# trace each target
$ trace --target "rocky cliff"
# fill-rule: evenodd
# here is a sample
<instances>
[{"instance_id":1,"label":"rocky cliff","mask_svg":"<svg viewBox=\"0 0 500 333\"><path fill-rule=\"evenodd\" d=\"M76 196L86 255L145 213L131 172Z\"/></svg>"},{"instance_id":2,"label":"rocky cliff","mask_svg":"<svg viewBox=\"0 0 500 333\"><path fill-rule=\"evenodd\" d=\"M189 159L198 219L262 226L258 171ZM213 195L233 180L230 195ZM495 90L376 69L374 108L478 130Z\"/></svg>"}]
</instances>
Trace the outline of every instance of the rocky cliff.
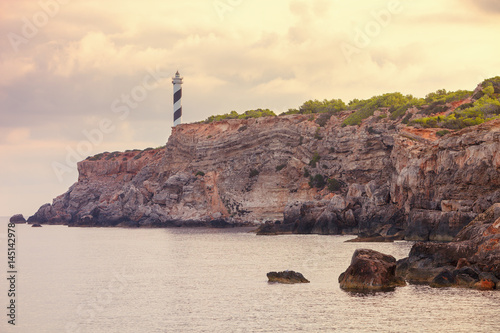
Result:
<instances>
[{"instance_id":1,"label":"rocky cliff","mask_svg":"<svg viewBox=\"0 0 500 333\"><path fill-rule=\"evenodd\" d=\"M205 124L185 124L175 127L165 148L119 153L103 153L78 163L79 179L67 192L42 207L28 221L32 223L66 224L72 226L160 226L203 225L220 226L268 222L262 226L261 233L306 233L335 234L368 232L389 235L405 230L407 240L452 240L462 228L500 199L500 120L495 120L440 137L436 136L437 129L421 129L405 125L388 117L388 110L381 109L357 126L341 126L342 121L352 112L347 111L330 117L324 126L319 126L317 120L324 115L295 115L239 120L228 120Z\"/></svg>"}]
</instances>

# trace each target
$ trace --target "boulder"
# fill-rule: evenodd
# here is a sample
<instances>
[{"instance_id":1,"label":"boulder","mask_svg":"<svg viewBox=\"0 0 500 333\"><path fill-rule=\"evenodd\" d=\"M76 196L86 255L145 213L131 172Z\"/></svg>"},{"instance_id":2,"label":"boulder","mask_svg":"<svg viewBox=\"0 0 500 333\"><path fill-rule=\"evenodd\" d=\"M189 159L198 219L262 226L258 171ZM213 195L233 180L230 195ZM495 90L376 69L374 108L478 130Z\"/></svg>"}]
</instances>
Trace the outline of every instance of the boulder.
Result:
<instances>
[{"instance_id":1,"label":"boulder","mask_svg":"<svg viewBox=\"0 0 500 333\"><path fill-rule=\"evenodd\" d=\"M13 215L10 219L10 222L13 223L26 223L26 220L22 214L15 214L17 215Z\"/></svg>"},{"instance_id":2,"label":"boulder","mask_svg":"<svg viewBox=\"0 0 500 333\"><path fill-rule=\"evenodd\" d=\"M310 281L305 278L301 273L293 271L285 270L287 271L277 272L271 272L267 273L268 281L268 282L273 283L291 284L300 283L309 283Z\"/></svg>"},{"instance_id":3,"label":"boulder","mask_svg":"<svg viewBox=\"0 0 500 333\"><path fill-rule=\"evenodd\" d=\"M41 227L43 226L37 223L34 223L33 225L32 223L32 227Z\"/></svg>"},{"instance_id":4,"label":"boulder","mask_svg":"<svg viewBox=\"0 0 500 333\"><path fill-rule=\"evenodd\" d=\"M407 285L404 280L396 276L396 259L392 256L381 253L373 250L365 249L357 249L353 256L350 265L346 271L340 275L339 279L340 287L345 290L358 291L378 291L391 290L397 287Z\"/></svg>"}]
</instances>

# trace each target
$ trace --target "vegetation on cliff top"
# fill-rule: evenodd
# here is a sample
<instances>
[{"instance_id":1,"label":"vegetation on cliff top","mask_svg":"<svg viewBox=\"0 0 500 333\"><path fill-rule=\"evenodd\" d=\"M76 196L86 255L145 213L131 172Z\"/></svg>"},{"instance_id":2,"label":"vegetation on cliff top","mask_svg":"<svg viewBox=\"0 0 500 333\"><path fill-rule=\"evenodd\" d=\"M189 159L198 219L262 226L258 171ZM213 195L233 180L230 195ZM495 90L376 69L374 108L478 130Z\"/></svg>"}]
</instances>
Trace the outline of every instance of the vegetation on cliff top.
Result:
<instances>
[{"instance_id":1,"label":"vegetation on cliff top","mask_svg":"<svg viewBox=\"0 0 500 333\"><path fill-rule=\"evenodd\" d=\"M485 81L481 84L482 90L475 96L476 100L472 103L464 104L448 115L438 115L411 120L411 125L419 125L425 128L438 128L459 129L480 124L493 119L500 118L500 77L496 77Z\"/></svg>"},{"instance_id":2,"label":"vegetation on cliff top","mask_svg":"<svg viewBox=\"0 0 500 333\"><path fill-rule=\"evenodd\" d=\"M250 110L246 111L241 114L235 111L221 115L211 116L201 123L210 123L230 119L241 119L258 118L262 117L277 116L274 112L268 109L258 109L256 110Z\"/></svg>"},{"instance_id":3,"label":"vegetation on cliff top","mask_svg":"<svg viewBox=\"0 0 500 333\"><path fill-rule=\"evenodd\" d=\"M310 100L305 102L297 109L290 109L279 116L298 114L312 114L311 121L315 120L320 127L324 127L332 115L345 111L353 111L342 123L342 127L347 126L359 125L365 119L373 115L375 111L380 110L387 112L392 120L402 119L402 122L408 124L416 110L408 114L408 110L417 108L416 114L430 117L418 118L411 121L411 125L419 125L423 127L442 127L450 129L458 129L479 124L492 119L500 117L500 76L485 80L481 83L482 91L473 96L474 92L466 90L448 91L441 89L428 94L423 98L418 98L411 95L404 95L400 92L388 93L362 100L354 99L347 104L340 99ZM235 111L221 115L211 116L203 122L207 123L229 119L243 119L276 116L274 112L268 109L247 110L241 114ZM471 96L475 102L465 104L456 109L453 113L445 116L440 114L454 108L452 103L463 101ZM384 118L388 115L384 115L380 118ZM320 113L318 117L313 116Z\"/></svg>"}]
</instances>

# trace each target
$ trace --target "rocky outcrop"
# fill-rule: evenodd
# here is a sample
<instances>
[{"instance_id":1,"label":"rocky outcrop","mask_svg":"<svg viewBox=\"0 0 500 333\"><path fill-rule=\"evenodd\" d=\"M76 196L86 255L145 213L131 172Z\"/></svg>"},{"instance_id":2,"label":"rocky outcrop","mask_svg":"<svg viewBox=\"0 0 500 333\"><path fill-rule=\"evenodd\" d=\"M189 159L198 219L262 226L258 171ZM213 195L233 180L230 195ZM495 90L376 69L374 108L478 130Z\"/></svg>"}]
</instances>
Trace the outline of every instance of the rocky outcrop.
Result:
<instances>
[{"instance_id":1,"label":"rocky outcrop","mask_svg":"<svg viewBox=\"0 0 500 333\"><path fill-rule=\"evenodd\" d=\"M422 283L429 284L434 287L448 287L452 286L482 289L500 289L500 204L495 204L484 213L480 214L456 236L453 243L416 243L412 248L408 257L398 262L397 269L397 275L413 283Z\"/></svg>"},{"instance_id":2,"label":"rocky outcrop","mask_svg":"<svg viewBox=\"0 0 500 333\"><path fill-rule=\"evenodd\" d=\"M381 235L380 233L372 234L361 234L357 237L353 239L345 241L348 242L355 242L353 243L360 242L389 242L400 241L405 239L405 236L404 231L397 231L395 234L391 235L385 234L387 235Z\"/></svg>"},{"instance_id":3,"label":"rocky outcrop","mask_svg":"<svg viewBox=\"0 0 500 333\"><path fill-rule=\"evenodd\" d=\"M22 214L16 214L12 216L9 221L12 223L26 223L26 220Z\"/></svg>"},{"instance_id":4,"label":"rocky outcrop","mask_svg":"<svg viewBox=\"0 0 500 333\"><path fill-rule=\"evenodd\" d=\"M362 249L357 249L352 258L351 263L347 270L339 276L339 283L341 288L345 290L358 291L379 291L390 290L400 286L405 286L406 284L402 278L396 276L396 259L392 256L383 254L374 250Z\"/></svg>"},{"instance_id":5,"label":"rocky outcrop","mask_svg":"<svg viewBox=\"0 0 500 333\"><path fill-rule=\"evenodd\" d=\"M287 270L288 271L276 272L271 272L267 273L268 281L270 283L294 284L299 283L310 283L310 281L305 278L301 273Z\"/></svg>"},{"instance_id":6,"label":"rocky outcrop","mask_svg":"<svg viewBox=\"0 0 500 333\"><path fill-rule=\"evenodd\" d=\"M315 122L320 115L293 115L253 119L227 120L206 124L185 124L175 127L165 148L101 154L78 163L79 179L68 191L42 207L28 219L28 223L64 224L74 226L173 227L184 226L231 226L249 224L261 224L260 234L303 233L389 235L404 231L406 239L449 241L467 224L494 203L500 202L500 119L437 138L435 129L416 129L381 115L387 111L381 110L358 126L341 126L342 122L352 111L342 112L331 117L323 127Z\"/></svg>"}]
</instances>

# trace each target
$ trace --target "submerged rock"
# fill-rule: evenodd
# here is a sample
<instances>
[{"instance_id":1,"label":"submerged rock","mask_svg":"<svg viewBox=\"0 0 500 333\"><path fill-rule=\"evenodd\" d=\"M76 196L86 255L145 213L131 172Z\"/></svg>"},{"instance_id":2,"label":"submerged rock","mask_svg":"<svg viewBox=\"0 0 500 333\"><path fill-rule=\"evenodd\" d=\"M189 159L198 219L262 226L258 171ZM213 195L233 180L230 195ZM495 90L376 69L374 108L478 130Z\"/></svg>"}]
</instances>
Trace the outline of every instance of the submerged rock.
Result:
<instances>
[{"instance_id":1,"label":"submerged rock","mask_svg":"<svg viewBox=\"0 0 500 333\"><path fill-rule=\"evenodd\" d=\"M288 271L276 272L271 272L267 273L268 281L268 282L275 283L289 284L302 283L310 283L310 281L305 278L301 273L287 270Z\"/></svg>"},{"instance_id":2,"label":"submerged rock","mask_svg":"<svg viewBox=\"0 0 500 333\"><path fill-rule=\"evenodd\" d=\"M11 217L9 221L12 223L26 223L26 220L22 214L16 214Z\"/></svg>"},{"instance_id":3,"label":"submerged rock","mask_svg":"<svg viewBox=\"0 0 500 333\"><path fill-rule=\"evenodd\" d=\"M339 276L339 282L342 289L354 291L377 291L390 290L397 287L406 285L405 281L395 275L396 265L396 259L392 256L381 253L373 250L365 249L357 249L352 258L351 263L347 270Z\"/></svg>"}]
</instances>

